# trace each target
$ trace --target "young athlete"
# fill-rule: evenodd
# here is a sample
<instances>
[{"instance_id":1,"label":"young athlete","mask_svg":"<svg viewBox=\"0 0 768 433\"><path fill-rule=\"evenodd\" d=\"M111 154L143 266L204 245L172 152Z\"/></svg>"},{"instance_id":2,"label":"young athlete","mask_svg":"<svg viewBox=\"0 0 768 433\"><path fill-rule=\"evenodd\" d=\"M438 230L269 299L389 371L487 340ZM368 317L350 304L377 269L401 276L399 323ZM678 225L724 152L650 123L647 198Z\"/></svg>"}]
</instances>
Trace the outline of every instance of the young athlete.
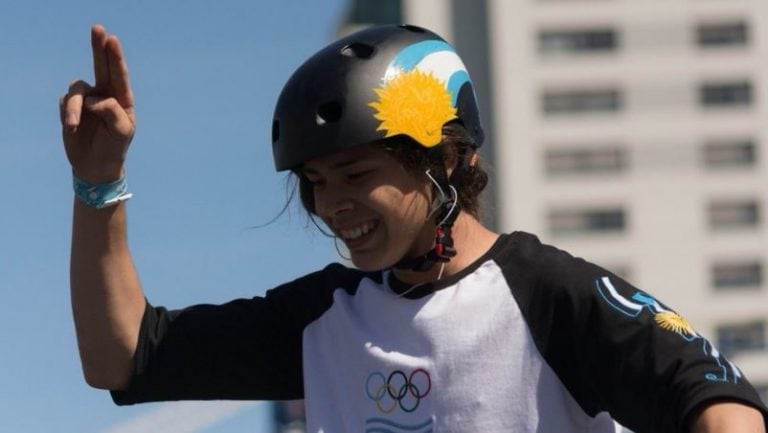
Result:
<instances>
[{"instance_id":1,"label":"young athlete","mask_svg":"<svg viewBox=\"0 0 768 433\"><path fill-rule=\"evenodd\" d=\"M110 389L117 404L185 399L306 399L308 432L608 432L614 430L613 419L638 432L765 432L766 409L742 373L674 311L606 270L547 245L527 233L495 234L478 221L478 195L488 181L475 153L484 140L470 77L453 48L432 32L413 26L384 26L363 30L327 46L302 65L286 84L275 109L272 139L276 167L297 176L302 205L344 243L356 268L335 264L268 291L267 296L171 311L146 303L126 243L124 158L135 129L135 113L125 60L118 39L97 25L91 30L96 83L74 82L60 103L64 142L73 169L75 193L71 281L74 316L85 378L92 387Z\"/></svg>"}]
</instances>

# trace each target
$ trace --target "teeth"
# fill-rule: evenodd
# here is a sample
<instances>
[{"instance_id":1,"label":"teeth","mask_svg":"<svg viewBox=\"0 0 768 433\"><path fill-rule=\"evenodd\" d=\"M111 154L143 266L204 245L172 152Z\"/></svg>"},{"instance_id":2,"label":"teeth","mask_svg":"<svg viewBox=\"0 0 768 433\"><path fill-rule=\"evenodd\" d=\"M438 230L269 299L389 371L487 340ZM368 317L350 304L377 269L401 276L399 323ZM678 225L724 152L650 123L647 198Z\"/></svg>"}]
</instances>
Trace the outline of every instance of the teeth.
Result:
<instances>
[{"instance_id":1,"label":"teeth","mask_svg":"<svg viewBox=\"0 0 768 433\"><path fill-rule=\"evenodd\" d=\"M368 233L374 226L374 222L368 222L360 226L346 230L341 230L340 233L342 237L346 240L353 240L358 238Z\"/></svg>"}]
</instances>

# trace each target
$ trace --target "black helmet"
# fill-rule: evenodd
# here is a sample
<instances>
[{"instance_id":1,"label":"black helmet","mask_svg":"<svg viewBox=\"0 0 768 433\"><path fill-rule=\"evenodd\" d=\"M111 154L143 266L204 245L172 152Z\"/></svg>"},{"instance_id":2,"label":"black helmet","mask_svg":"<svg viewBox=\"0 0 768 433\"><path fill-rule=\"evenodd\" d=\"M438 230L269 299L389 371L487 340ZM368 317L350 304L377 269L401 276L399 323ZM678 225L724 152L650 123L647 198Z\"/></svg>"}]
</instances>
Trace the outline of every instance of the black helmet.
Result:
<instances>
[{"instance_id":1,"label":"black helmet","mask_svg":"<svg viewBox=\"0 0 768 433\"><path fill-rule=\"evenodd\" d=\"M473 88L465 67L453 48L436 34L414 25L372 27L355 33L331 44L314 55L295 72L283 88L275 109L272 134L274 160L277 171L297 168L307 160L335 153L353 146L398 135L406 135L427 148L441 143L443 124L455 120L462 123L478 146L483 142L483 134Z\"/></svg>"}]
</instances>

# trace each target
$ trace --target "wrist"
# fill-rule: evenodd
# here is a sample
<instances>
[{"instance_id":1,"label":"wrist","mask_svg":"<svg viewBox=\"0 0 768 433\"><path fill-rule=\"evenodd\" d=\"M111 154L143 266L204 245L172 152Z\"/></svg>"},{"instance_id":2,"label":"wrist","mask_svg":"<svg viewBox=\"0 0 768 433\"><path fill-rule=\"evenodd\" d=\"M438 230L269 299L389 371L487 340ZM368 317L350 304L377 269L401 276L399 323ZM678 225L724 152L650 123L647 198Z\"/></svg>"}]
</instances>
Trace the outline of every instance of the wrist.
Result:
<instances>
[{"instance_id":1,"label":"wrist","mask_svg":"<svg viewBox=\"0 0 768 433\"><path fill-rule=\"evenodd\" d=\"M127 192L127 182L123 171L123 175L116 180L94 184L84 180L73 174L73 185L75 196L84 203L93 208L98 209L113 206L132 197L131 193Z\"/></svg>"},{"instance_id":2,"label":"wrist","mask_svg":"<svg viewBox=\"0 0 768 433\"><path fill-rule=\"evenodd\" d=\"M124 165L120 164L113 167L102 167L98 170L80 170L73 168L73 176L78 179L88 183L88 184L95 185L114 182L125 177L125 170Z\"/></svg>"}]
</instances>

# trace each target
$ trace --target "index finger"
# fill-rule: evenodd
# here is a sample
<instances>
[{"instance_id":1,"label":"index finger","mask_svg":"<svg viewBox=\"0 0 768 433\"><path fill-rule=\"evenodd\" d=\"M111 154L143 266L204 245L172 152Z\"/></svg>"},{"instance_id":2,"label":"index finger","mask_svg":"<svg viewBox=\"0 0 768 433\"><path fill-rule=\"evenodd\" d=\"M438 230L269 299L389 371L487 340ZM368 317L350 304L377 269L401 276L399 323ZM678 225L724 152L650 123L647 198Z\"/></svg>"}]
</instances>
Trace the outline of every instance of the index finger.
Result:
<instances>
[{"instance_id":1,"label":"index finger","mask_svg":"<svg viewBox=\"0 0 768 433\"><path fill-rule=\"evenodd\" d=\"M93 54L93 62L95 78L95 87L99 93L108 87L110 79L109 68L106 51L107 36L104 27L100 25L94 25L91 29L91 42Z\"/></svg>"},{"instance_id":2,"label":"index finger","mask_svg":"<svg viewBox=\"0 0 768 433\"><path fill-rule=\"evenodd\" d=\"M111 95L115 97L123 108L132 108L134 104L133 96L130 84L128 70L122 48L120 43L116 36L108 36L106 43L106 51L109 68L109 88Z\"/></svg>"}]
</instances>

